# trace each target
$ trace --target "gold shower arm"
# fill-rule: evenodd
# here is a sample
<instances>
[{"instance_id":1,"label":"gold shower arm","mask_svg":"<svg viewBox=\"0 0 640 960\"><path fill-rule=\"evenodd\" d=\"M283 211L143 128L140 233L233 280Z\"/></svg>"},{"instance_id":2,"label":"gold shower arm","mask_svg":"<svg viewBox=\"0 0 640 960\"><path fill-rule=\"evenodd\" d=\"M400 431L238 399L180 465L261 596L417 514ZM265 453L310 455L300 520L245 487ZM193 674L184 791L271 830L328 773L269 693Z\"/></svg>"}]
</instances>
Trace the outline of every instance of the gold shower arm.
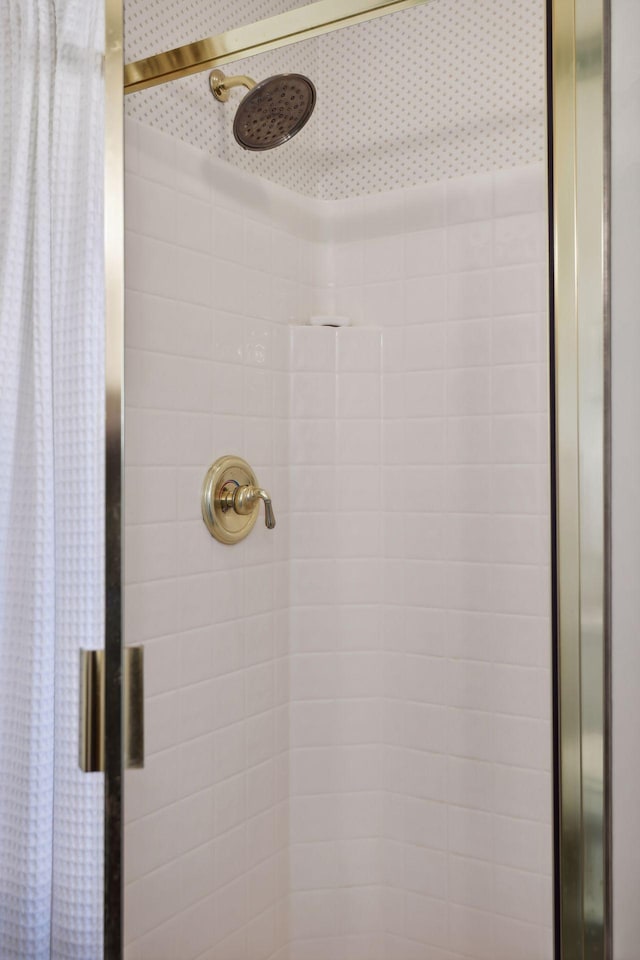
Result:
<instances>
[{"instance_id":1,"label":"gold shower arm","mask_svg":"<svg viewBox=\"0 0 640 960\"><path fill-rule=\"evenodd\" d=\"M219 101L226 102L229 98L230 89L240 86L246 87L248 90L252 90L256 85L256 81L245 75L238 75L229 77L219 70L215 70L211 72L209 79L210 87L213 94Z\"/></svg>"}]
</instances>

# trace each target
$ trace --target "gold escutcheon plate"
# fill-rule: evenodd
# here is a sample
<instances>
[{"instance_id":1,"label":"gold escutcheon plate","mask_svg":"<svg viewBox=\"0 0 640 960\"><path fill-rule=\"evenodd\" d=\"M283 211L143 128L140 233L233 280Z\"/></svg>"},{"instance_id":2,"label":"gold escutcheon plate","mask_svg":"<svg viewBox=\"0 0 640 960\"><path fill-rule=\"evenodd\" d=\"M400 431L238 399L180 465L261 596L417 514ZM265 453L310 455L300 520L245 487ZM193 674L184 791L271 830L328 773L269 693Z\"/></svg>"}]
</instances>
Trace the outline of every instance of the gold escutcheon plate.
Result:
<instances>
[{"instance_id":1,"label":"gold escutcheon plate","mask_svg":"<svg viewBox=\"0 0 640 960\"><path fill-rule=\"evenodd\" d=\"M225 509L221 501L221 493L227 485L234 484L239 486L250 485L257 486L257 478L251 467L243 458L233 455L226 455L216 460L209 469L203 482L201 504L204 523L212 536L220 542L229 545L237 543L246 538L255 525L261 507L257 502L254 509L249 515L240 515L232 509Z\"/></svg>"}]
</instances>

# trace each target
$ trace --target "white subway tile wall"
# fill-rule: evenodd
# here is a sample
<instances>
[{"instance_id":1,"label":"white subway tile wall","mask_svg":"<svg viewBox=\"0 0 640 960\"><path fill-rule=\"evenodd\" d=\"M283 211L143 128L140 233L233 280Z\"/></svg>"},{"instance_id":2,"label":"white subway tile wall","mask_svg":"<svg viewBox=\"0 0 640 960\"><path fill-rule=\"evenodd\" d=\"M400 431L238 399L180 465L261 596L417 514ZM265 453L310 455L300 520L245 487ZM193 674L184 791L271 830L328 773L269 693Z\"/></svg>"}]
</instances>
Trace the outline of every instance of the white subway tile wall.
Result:
<instances>
[{"instance_id":1,"label":"white subway tile wall","mask_svg":"<svg viewBox=\"0 0 640 960\"><path fill-rule=\"evenodd\" d=\"M548 960L551 956L550 660L544 171L537 166L346 201L316 201L241 173L143 125L127 123L126 642L146 644L147 768L126 774L126 960ZM229 549L211 540L200 518L200 485L210 461L231 451L247 457L273 496L278 525L272 534L259 525L245 543ZM351 328L309 327L309 315L328 310L352 316Z\"/></svg>"},{"instance_id":2,"label":"white subway tile wall","mask_svg":"<svg viewBox=\"0 0 640 960\"><path fill-rule=\"evenodd\" d=\"M291 680L291 929L290 960L422 959L548 960L552 957L550 655L545 172L541 165L325 205L323 212L332 246L323 282L336 313L352 315L353 328L292 327Z\"/></svg>"},{"instance_id":3,"label":"white subway tile wall","mask_svg":"<svg viewBox=\"0 0 640 960\"><path fill-rule=\"evenodd\" d=\"M224 164L146 126L127 123L126 457L125 624L127 643L146 643L146 768L127 773L125 847L125 933L127 960L283 960L288 937L289 669L289 324L309 317L313 288L313 241L295 195L247 176L226 181ZM245 543L229 548L211 539L200 518L200 488L207 468L216 457L231 452L247 457L273 496L278 523L276 536L259 524Z\"/></svg>"}]
</instances>

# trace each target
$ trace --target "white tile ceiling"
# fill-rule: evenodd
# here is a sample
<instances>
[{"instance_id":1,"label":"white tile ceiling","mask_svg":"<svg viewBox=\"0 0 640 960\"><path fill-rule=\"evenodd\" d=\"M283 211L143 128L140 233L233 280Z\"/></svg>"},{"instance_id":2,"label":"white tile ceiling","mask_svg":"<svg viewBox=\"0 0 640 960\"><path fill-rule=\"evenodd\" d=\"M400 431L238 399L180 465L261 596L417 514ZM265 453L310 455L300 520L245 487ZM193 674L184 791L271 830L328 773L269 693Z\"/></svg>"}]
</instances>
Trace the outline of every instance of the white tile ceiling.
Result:
<instances>
[{"instance_id":1,"label":"white tile ceiling","mask_svg":"<svg viewBox=\"0 0 640 960\"><path fill-rule=\"evenodd\" d=\"M545 147L545 75L544 0L434 0L430 3L227 66L226 72L246 72L258 79L274 73L292 71L308 74L315 83L318 95L316 112L301 134L283 147L261 154L248 154L235 144L232 131L233 105L243 94L237 90L227 105L217 104L210 95L206 73L127 97L128 114L241 168L310 196L333 199L367 194L543 160ZM134 59L302 5L280 0L125 0L126 59Z\"/></svg>"}]
</instances>

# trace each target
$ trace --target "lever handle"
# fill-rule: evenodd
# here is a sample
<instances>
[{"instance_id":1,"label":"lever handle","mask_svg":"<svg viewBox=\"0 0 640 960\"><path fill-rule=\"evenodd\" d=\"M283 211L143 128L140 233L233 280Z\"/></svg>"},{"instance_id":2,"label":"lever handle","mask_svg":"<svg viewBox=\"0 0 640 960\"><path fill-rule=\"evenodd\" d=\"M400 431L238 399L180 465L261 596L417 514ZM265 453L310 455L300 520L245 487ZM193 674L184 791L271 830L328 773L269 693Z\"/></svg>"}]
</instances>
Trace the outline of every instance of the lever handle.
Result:
<instances>
[{"instance_id":1,"label":"lever handle","mask_svg":"<svg viewBox=\"0 0 640 960\"><path fill-rule=\"evenodd\" d=\"M241 486L234 486L227 493L225 498L228 506L232 506L236 513L242 515L246 515L251 513L257 500L262 500L265 507L265 524L268 529L274 529L276 522L270 495L263 489L253 485L245 485Z\"/></svg>"},{"instance_id":2,"label":"lever handle","mask_svg":"<svg viewBox=\"0 0 640 960\"><path fill-rule=\"evenodd\" d=\"M262 497L265 508L265 524L268 529L272 529L275 527L276 523L274 512L272 506L272 502L269 496ZM265 491L261 491L261 493L265 493Z\"/></svg>"}]
</instances>

